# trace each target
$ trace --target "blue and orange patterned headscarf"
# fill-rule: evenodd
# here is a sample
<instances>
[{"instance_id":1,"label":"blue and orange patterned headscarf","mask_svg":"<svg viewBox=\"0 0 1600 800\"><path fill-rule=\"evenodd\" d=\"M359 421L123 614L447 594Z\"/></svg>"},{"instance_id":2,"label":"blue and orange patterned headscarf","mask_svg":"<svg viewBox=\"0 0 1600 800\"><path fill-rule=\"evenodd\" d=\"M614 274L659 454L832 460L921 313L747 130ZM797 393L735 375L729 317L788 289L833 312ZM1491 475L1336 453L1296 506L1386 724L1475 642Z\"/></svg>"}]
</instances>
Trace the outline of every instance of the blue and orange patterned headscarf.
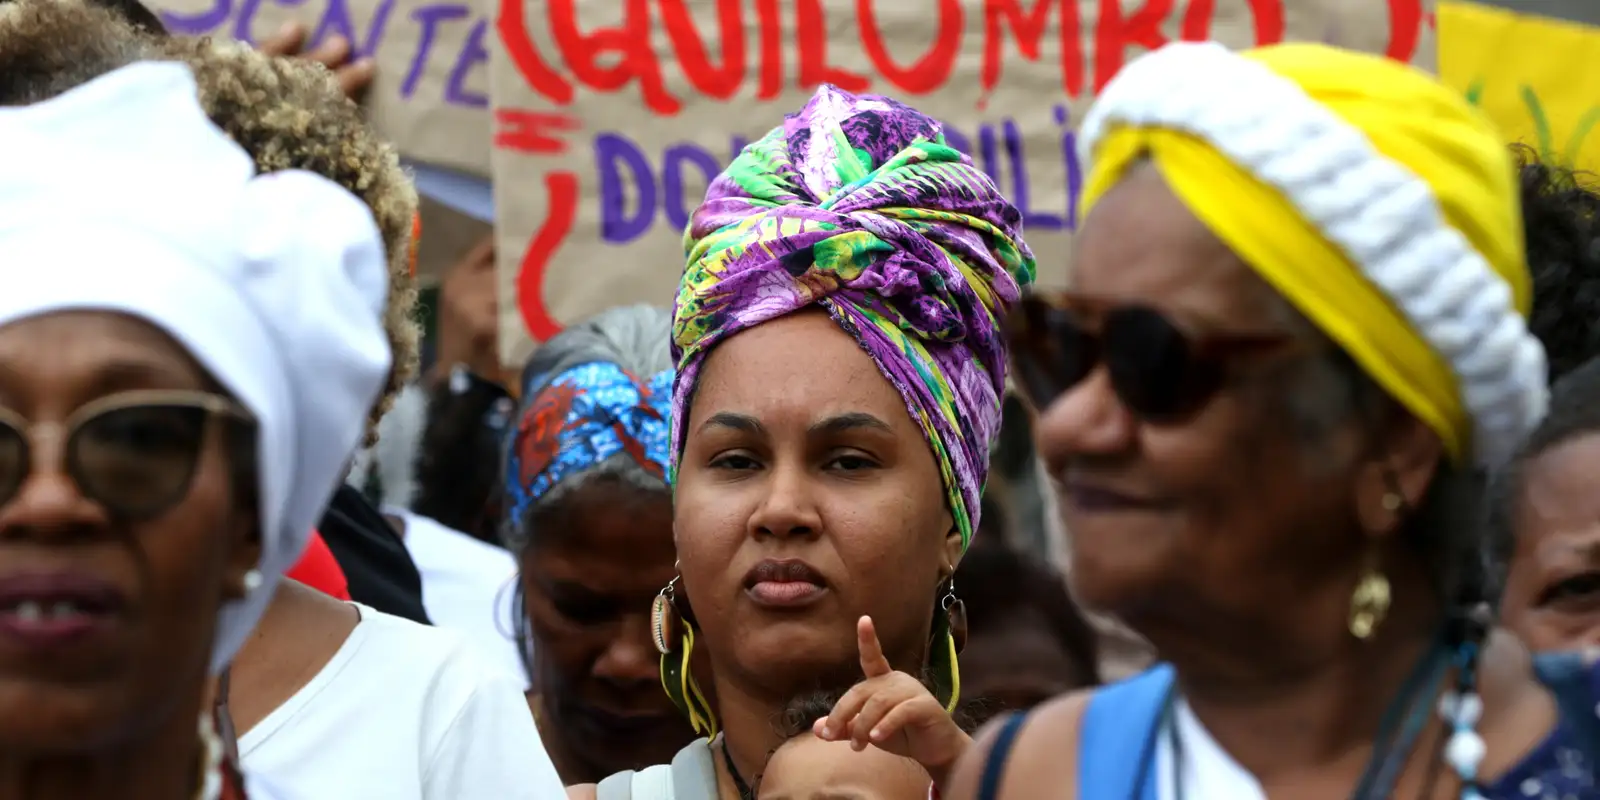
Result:
<instances>
[{"instance_id":1,"label":"blue and orange patterned headscarf","mask_svg":"<svg viewBox=\"0 0 1600 800\"><path fill-rule=\"evenodd\" d=\"M565 479L585 472L618 454L626 454L648 473L665 481L668 468L668 421L672 371L637 378L610 362L591 362L571 368L544 382L539 375L524 385L543 383L536 396L528 398L510 443L505 473L506 519L520 523L534 503Z\"/></svg>"},{"instance_id":2,"label":"blue and orange patterned headscarf","mask_svg":"<svg viewBox=\"0 0 1600 800\"><path fill-rule=\"evenodd\" d=\"M991 443L999 428L1007 362L999 320L1034 275L1034 257L1020 238L1021 215L966 156L947 145L939 122L890 98L853 95L825 84L802 110L743 151L713 183L685 233L687 263L674 308L673 349L679 372L673 393L672 464L681 457L689 404L703 359L718 342L741 331L809 306L821 307L869 353L884 376L902 396L939 462L951 512L965 546L976 527Z\"/></svg>"}]
</instances>

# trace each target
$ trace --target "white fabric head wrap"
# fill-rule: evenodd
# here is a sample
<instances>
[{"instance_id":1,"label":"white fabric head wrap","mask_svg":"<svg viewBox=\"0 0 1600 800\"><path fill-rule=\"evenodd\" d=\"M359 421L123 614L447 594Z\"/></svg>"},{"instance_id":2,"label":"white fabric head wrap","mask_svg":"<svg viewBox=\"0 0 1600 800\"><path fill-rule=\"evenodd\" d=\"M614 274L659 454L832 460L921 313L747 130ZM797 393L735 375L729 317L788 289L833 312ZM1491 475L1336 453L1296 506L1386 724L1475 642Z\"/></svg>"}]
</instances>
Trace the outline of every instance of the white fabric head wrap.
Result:
<instances>
[{"instance_id":1,"label":"white fabric head wrap","mask_svg":"<svg viewBox=\"0 0 1600 800\"><path fill-rule=\"evenodd\" d=\"M0 262L26 272L0 292L0 325L49 312L77 309L114 311L144 319L172 336L260 421L258 450L263 584L221 610L210 666L213 672L226 665L260 619L284 571L297 561L365 427L367 415L387 376L391 358L381 321L388 278L382 240L368 209L352 195L318 175L291 171L256 177L252 159L212 124L199 104L196 85L187 67L169 63L142 63L123 68L39 105L0 110L0 151L12 154L0 176Z\"/></svg>"}]
</instances>

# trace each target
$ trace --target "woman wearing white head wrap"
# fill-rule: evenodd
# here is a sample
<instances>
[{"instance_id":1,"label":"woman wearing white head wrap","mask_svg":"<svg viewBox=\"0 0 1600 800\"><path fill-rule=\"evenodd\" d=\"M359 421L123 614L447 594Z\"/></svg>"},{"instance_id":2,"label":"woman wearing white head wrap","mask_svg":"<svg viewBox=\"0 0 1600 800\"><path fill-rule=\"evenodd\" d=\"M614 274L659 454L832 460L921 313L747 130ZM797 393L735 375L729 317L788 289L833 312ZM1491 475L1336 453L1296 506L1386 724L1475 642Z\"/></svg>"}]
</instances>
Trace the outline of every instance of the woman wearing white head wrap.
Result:
<instances>
[{"instance_id":1,"label":"woman wearing white head wrap","mask_svg":"<svg viewBox=\"0 0 1600 800\"><path fill-rule=\"evenodd\" d=\"M181 799L241 796L224 778L204 705L205 677L227 663L255 624L333 490L390 368L390 354L381 323L387 273L382 242L366 207L322 177L290 171L256 178L250 158L205 118L189 71L173 63L129 66L44 103L0 111L0 148L19 155L0 176L0 263L24 271L0 295L0 796Z\"/></svg>"},{"instance_id":2,"label":"woman wearing white head wrap","mask_svg":"<svg viewBox=\"0 0 1600 800\"><path fill-rule=\"evenodd\" d=\"M1108 84L1085 119L1079 147L1087 165L1069 289L1026 298L1008 333L1021 384L1039 412L1035 441L1057 484L1078 601L1115 615L1151 644L1163 663L1137 677L997 722L969 751L949 796L985 800L1050 796L1092 800L1348 798L1352 800L1594 798L1600 754L1600 666L1576 654L1532 657L1493 617L1498 597L1480 524L1483 469L1499 467L1547 411L1545 351L1524 323L1532 300L1515 169L1499 134L1481 111L1429 75L1391 59L1302 42L1232 52L1215 43L1174 43L1132 61Z\"/></svg>"}]
</instances>

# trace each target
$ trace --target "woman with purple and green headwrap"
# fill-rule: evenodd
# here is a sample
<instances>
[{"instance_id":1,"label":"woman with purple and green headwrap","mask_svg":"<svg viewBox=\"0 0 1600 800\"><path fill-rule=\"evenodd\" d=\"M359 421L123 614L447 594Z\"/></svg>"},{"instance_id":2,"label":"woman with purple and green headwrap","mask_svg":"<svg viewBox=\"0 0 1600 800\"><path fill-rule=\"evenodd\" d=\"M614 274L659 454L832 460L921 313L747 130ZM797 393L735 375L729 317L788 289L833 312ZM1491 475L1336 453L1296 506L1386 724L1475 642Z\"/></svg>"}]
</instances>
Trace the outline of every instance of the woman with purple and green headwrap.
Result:
<instances>
[{"instance_id":1,"label":"woman with purple and green headwrap","mask_svg":"<svg viewBox=\"0 0 1600 800\"><path fill-rule=\"evenodd\" d=\"M670 444L679 573L657 601L653 623L666 692L704 737L666 765L603 781L600 799L753 797L768 754L782 741L773 721L794 697L810 690L850 686L862 678L857 622L866 615L893 669L929 678L942 705L953 707L960 688L956 657L966 631L951 576L976 527L990 444L999 427L1006 355L998 323L1033 274L1034 259L1020 237L1020 214L968 158L946 144L940 123L896 101L822 87L805 108L743 151L713 183L686 231L687 264L675 306L672 344L676 362Z\"/></svg>"}]
</instances>

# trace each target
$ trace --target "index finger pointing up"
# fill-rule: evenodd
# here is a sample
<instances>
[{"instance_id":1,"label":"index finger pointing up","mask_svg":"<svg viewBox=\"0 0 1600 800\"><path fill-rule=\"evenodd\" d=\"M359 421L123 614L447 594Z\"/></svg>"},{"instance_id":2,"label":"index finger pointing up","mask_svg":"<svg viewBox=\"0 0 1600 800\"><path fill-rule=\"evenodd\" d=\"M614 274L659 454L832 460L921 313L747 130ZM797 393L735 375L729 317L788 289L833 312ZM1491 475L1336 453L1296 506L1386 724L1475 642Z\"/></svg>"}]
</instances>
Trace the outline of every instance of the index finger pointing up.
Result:
<instances>
[{"instance_id":1,"label":"index finger pointing up","mask_svg":"<svg viewBox=\"0 0 1600 800\"><path fill-rule=\"evenodd\" d=\"M858 621L857 630L860 661L865 677L869 679L889 674L893 670L883 653L871 616L863 616Z\"/></svg>"}]
</instances>

